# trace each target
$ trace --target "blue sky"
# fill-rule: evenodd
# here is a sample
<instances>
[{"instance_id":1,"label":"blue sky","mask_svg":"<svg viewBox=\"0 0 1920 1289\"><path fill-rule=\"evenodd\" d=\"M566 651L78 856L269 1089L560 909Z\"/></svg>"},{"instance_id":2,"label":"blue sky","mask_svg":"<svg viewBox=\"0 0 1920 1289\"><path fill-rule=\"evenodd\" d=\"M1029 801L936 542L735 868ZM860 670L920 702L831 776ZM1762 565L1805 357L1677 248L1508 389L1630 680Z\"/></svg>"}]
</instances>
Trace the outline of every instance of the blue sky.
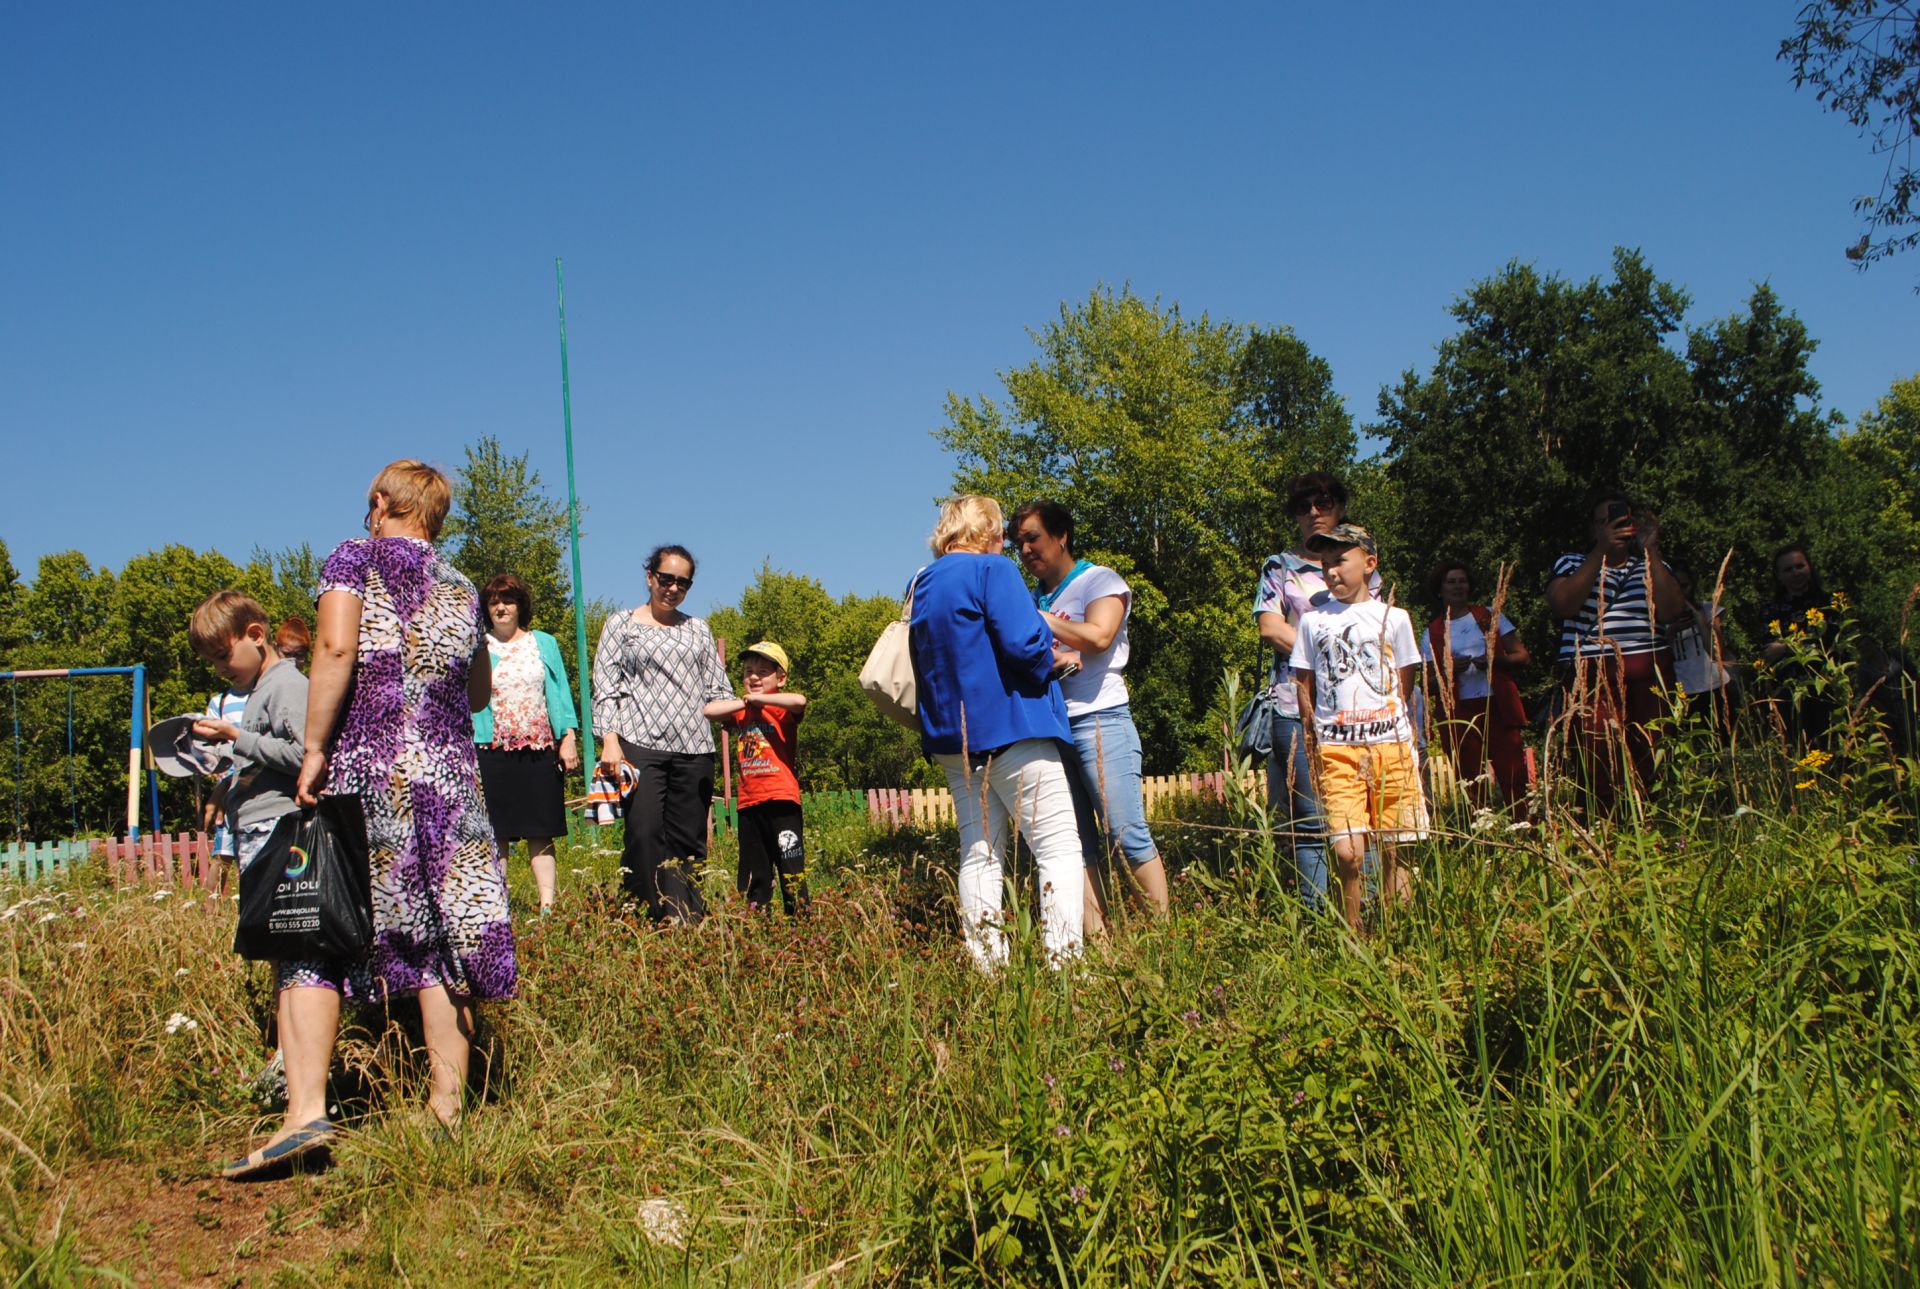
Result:
<instances>
[{"instance_id":1,"label":"blue sky","mask_svg":"<svg viewBox=\"0 0 1920 1289\"><path fill-rule=\"evenodd\" d=\"M43 552L77 548L108 566L171 541L233 553L350 537L371 473L400 454L457 466L464 444L491 432L564 490L552 260L565 256L587 590L627 602L642 594L645 549L678 540L702 557L694 608L734 599L763 560L819 577L832 592L895 590L916 562L951 465L930 438L948 391L999 393L997 375L1033 355L1027 332L1103 281L1236 321L1290 325L1333 366L1337 386L1364 424L1383 384L1429 362L1457 294L1514 258L1576 278L1605 272L1615 244L1641 247L1658 273L1692 292L1694 322L1736 311L1763 279L1810 325L1825 404L1854 417L1920 365L1920 256L1857 274L1839 254L1859 233L1849 202L1880 179L1865 144L1792 84L1773 53L1798 7L1787 3L1392 5L652 5L13 5L0 20L0 418L8 462L0 534L28 575Z\"/></svg>"}]
</instances>

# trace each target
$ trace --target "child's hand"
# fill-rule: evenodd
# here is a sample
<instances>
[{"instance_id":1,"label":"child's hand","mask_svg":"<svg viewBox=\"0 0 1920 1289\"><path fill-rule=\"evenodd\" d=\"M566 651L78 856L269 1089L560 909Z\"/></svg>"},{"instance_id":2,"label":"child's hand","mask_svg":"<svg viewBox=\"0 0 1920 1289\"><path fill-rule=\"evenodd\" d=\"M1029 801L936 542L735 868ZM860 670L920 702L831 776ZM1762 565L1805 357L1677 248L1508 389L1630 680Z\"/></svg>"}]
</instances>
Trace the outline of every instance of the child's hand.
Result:
<instances>
[{"instance_id":1,"label":"child's hand","mask_svg":"<svg viewBox=\"0 0 1920 1289\"><path fill-rule=\"evenodd\" d=\"M218 720L201 719L195 721L192 727L193 736L203 741L216 742L230 742L236 740L239 732L233 724Z\"/></svg>"}]
</instances>

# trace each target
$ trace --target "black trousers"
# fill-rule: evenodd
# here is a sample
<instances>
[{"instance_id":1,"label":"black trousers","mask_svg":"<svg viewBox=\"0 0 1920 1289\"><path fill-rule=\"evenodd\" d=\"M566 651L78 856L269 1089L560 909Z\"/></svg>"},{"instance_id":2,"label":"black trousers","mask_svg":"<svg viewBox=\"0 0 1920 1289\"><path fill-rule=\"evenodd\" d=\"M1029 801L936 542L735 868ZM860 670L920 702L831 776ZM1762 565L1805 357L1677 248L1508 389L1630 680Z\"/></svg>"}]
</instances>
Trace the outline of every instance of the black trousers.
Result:
<instances>
[{"instance_id":1,"label":"black trousers","mask_svg":"<svg viewBox=\"0 0 1920 1289\"><path fill-rule=\"evenodd\" d=\"M740 808L738 812L739 863L737 887L753 908L770 908L774 878L777 871L783 908L789 916L809 908L810 898L806 884L802 809L797 802L775 801Z\"/></svg>"},{"instance_id":2,"label":"black trousers","mask_svg":"<svg viewBox=\"0 0 1920 1289\"><path fill-rule=\"evenodd\" d=\"M629 895L645 904L655 922L675 919L694 924L705 916L706 908L697 885L698 870L706 857L706 832L714 778L713 754L681 754L645 749L630 749L627 757L640 775L626 801L623 885Z\"/></svg>"}]
</instances>

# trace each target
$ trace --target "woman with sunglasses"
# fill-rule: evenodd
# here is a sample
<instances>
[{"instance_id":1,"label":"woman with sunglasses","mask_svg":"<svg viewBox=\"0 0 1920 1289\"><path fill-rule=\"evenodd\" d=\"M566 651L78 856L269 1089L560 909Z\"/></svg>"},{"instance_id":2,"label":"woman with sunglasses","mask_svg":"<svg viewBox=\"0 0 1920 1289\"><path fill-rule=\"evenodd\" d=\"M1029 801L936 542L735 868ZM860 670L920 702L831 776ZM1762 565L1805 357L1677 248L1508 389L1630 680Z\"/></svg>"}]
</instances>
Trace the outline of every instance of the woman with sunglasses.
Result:
<instances>
[{"instance_id":1,"label":"woman with sunglasses","mask_svg":"<svg viewBox=\"0 0 1920 1289\"><path fill-rule=\"evenodd\" d=\"M679 609L694 581L693 555L679 544L656 547L646 562L649 600L631 612L610 617L603 627L592 673L594 722L601 741L601 765L617 783L621 763L630 763L640 776L625 802L624 886L630 896L644 903L653 921L693 924L705 916L705 905L698 888L698 870L706 855L706 834L714 777L714 744L704 705L733 695L707 623Z\"/></svg>"},{"instance_id":2,"label":"woman with sunglasses","mask_svg":"<svg viewBox=\"0 0 1920 1289\"><path fill-rule=\"evenodd\" d=\"M1285 828L1295 862L1301 895L1315 912L1325 908L1328 877L1324 833L1290 660L1300 616L1330 598L1319 556L1306 548L1311 537L1331 530L1345 518L1349 496L1343 484L1330 473L1315 471L1298 476L1288 487L1287 512L1297 525L1300 541L1293 549L1268 557L1263 566L1252 609L1262 642L1274 649L1269 696L1272 709L1272 748L1268 765L1269 808L1276 825ZM1370 578L1370 593L1379 595L1380 581L1377 571Z\"/></svg>"}]
</instances>

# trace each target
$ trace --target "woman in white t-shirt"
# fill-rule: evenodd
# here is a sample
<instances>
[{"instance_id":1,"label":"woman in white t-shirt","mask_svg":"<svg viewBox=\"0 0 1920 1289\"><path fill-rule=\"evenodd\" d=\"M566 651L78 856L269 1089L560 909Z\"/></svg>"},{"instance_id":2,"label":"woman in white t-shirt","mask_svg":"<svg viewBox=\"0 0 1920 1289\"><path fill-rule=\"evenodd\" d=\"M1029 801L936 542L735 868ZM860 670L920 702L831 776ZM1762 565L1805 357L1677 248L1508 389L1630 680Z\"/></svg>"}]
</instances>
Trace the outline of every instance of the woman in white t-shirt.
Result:
<instances>
[{"instance_id":1,"label":"woman in white t-shirt","mask_svg":"<svg viewBox=\"0 0 1920 1289\"><path fill-rule=\"evenodd\" d=\"M1487 766L1503 800L1518 818L1524 818L1529 782L1522 739L1527 715L1511 673L1530 664L1529 652L1510 619L1473 602L1473 579L1467 564L1447 560L1430 575L1429 590L1442 609L1422 634L1421 649L1435 691L1430 708L1442 743L1475 804L1484 804Z\"/></svg>"},{"instance_id":2,"label":"woman in white t-shirt","mask_svg":"<svg viewBox=\"0 0 1920 1289\"><path fill-rule=\"evenodd\" d=\"M1100 877L1109 845L1117 848L1127 861L1142 897L1158 913L1169 907L1164 866L1146 821L1141 782L1142 753L1123 674L1129 655L1130 588L1114 570L1075 557L1072 547L1074 524L1071 512L1056 502L1040 500L1019 508L1009 523L1009 539L1037 583L1036 602L1060 645L1076 652L1060 682L1078 757L1067 758L1087 871L1084 926L1089 934L1104 929L1106 908Z\"/></svg>"},{"instance_id":3,"label":"woman in white t-shirt","mask_svg":"<svg viewBox=\"0 0 1920 1289\"><path fill-rule=\"evenodd\" d=\"M1672 572L1687 605L1682 617L1667 625L1668 640L1673 654L1675 678L1690 702L1704 705L1716 724L1725 727L1731 711L1729 686L1733 677L1722 661L1727 654L1720 632L1721 606L1694 599L1695 581L1691 568L1678 561L1671 561Z\"/></svg>"}]
</instances>

